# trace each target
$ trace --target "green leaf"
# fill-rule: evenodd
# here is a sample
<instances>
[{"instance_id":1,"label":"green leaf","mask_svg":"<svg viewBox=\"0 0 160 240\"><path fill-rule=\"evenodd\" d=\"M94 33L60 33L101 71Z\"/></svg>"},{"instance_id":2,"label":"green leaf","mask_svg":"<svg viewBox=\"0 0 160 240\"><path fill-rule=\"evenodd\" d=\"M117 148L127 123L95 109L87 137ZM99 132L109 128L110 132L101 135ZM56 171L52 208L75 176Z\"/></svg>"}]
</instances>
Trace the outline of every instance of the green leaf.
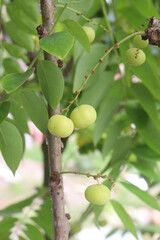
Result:
<instances>
[{"instance_id":1,"label":"green leaf","mask_svg":"<svg viewBox=\"0 0 160 240\"><path fill-rule=\"evenodd\" d=\"M124 225L128 231L130 231L136 238L137 240L138 238L138 236L137 235L135 226L131 218L120 203L114 200L110 200L111 203L114 209Z\"/></svg>"},{"instance_id":2,"label":"green leaf","mask_svg":"<svg viewBox=\"0 0 160 240\"><path fill-rule=\"evenodd\" d=\"M90 45L88 37L86 33L83 29L79 23L71 19L67 19L64 21L63 22L67 27L70 33L74 36L75 36L75 37L88 53L90 53Z\"/></svg>"},{"instance_id":3,"label":"green leaf","mask_svg":"<svg viewBox=\"0 0 160 240\"><path fill-rule=\"evenodd\" d=\"M117 228L115 228L111 230L110 231L105 237L105 239L106 239L113 235L118 231L120 230Z\"/></svg>"},{"instance_id":4,"label":"green leaf","mask_svg":"<svg viewBox=\"0 0 160 240\"><path fill-rule=\"evenodd\" d=\"M36 29L38 22L34 21L31 16L31 14L28 14L28 10L30 13L31 9L32 8L25 8L27 2L27 1L14 1L8 4L7 5L7 12L11 19L17 26L18 27L23 31L32 35L37 35ZM33 1L32 0L31 3L33 7L34 5ZM24 8L25 9L27 10L25 12Z\"/></svg>"},{"instance_id":5,"label":"green leaf","mask_svg":"<svg viewBox=\"0 0 160 240\"><path fill-rule=\"evenodd\" d=\"M144 202L151 207L160 211L160 206L154 197L152 197L149 193L144 191L140 189L134 185L129 183L123 182L120 183L124 186L124 187L130 191L140 199Z\"/></svg>"},{"instance_id":6,"label":"green leaf","mask_svg":"<svg viewBox=\"0 0 160 240\"><path fill-rule=\"evenodd\" d=\"M104 54L107 47L107 46L101 43L96 43L91 46L91 52L90 56L85 50L80 57L76 66L74 78L73 91L75 91L79 89L82 85L84 82L86 74L87 75L91 72L93 68L97 63L99 58L101 58ZM103 62L99 66L96 70L96 74L91 76L87 84L88 84L89 87L89 84L93 85L92 84L95 78L97 81L98 76L97 74L102 72L106 67L108 61L108 57L106 57Z\"/></svg>"},{"instance_id":7,"label":"green leaf","mask_svg":"<svg viewBox=\"0 0 160 240\"><path fill-rule=\"evenodd\" d=\"M159 126L158 113L157 111L155 102L153 97L149 91L144 85L140 84L133 84L132 83L131 88L136 98L139 100L140 104L145 111L146 111L149 116L153 121L157 127Z\"/></svg>"},{"instance_id":8,"label":"green leaf","mask_svg":"<svg viewBox=\"0 0 160 240\"><path fill-rule=\"evenodd\" d=\"M106 129L114 114L119 104L122 97L123 92L122 83L121 81L116 81L113 85L108 94L108 95L105 100L104 100L102 105L98 114L98 119L97 117L96 124L94 134L94 142L96 145L99 141L103 133Z\"/></svg>"},{"instance_id":9,"label":"green leaf","mask_svg":"<svg viewBox=\"0 0 160 240\"><path fill-rule=\"evenodd\" d=\"M128 156L131 149L132 143L132 138L129 136L123 136L125 137L118 138L116 142L113 150L112 157L108 165L108 168L112 167L117 162L121 160L124 162Z\"/></svg>"},{"instance_id":10,"label":"green leaf","mask_svg":"<svg viewBox=\"0 0 160 240\"><path fill-rule=\"evenodd\" d=\"M142 22L144 22L146 19L142 13L144 11L139 11L141 12L137 11L137 9L136 8L132 6L133 7L128 6L128 7L127 6L123 7L123 8L119 10L120 16L123 16L123 18L126 18L128 23L134 28L138 28L139 27L139 23Z\"/></svg>"},{"instance_id":11,"label":"green leaf","mask_svg":"<svg viewBox=\"0 0 160 240\"><path fill-rule=\"evenodd\" d=\"M15 57L16 58L21 58L25 61L23 62L28 62L28 60L27 56L23 54L20 48L16 45L6 42L2 42L2 44L3 46L10 55Z\"/></svg>"},{"instance_id":12,"label":"green leaf","mask_svg":"<svg viewBox=\"0 0 160 240\"><path fill-rule=\"evenodd\" d=\"M60 70L53 62L45 60L41 60L38 64L37 69L38 78L41 86L42 91L44 95L50 106L54 109L56 108L58 104L61 99L63 94L64 84L63 76Z\"/></svg>"},{"instance_id":13,"label":"green leaf","mask_svg":"<svg viewBox=\"0 0 160 240\"><path fill-rule=\"evenodd\" d=\"M160 180L160 176L158 174L154 169L152 166L145 164L147 163L140 162L136 162L134 163L135 162L131 163L132 166L136 168L139 172L148 177L151 179L153 179L157 181L158 181ZM156 170L156 165L155 168Z\"/></svg>"},{"instance_id":14,"label":"green leaf","mask_svg":"<svg viewBox=\"0 0 160 240\"><path fill-rule=\"evenodd\" d=\"M146 56L146 60L152 68L152 70L153 68L155 72L158 72L158 63L156 58L155 57L155 56L152 51L153 51L152 48L148 47L144 48L143 50Z\"/></svg>"},{"instance_id":15,"label":"green leaf","mask_svg":"<svg viewBox=\"0 0 160 240\"><path fill-rule=\"evenodd\" d=\"M85 13L85 16L89 17L88 18L92 17L94 13L92 11L90 14L89 11L90 11L94 3L94 0L91 0L87 1L87 5L86 2L86 0L81 0L78 2L73 2L69 3L69 7L73 8L80 12ZM72 19L78 22L82 21L81 20L81 19L78 15L66 8L61 17L61 21L65 20L66 19ZM59 13L61 10L60 8ZM97 9L98 11L98 8ZM89 13L89 16L88 14Z\"/></svg>"},{"instance_id":16,"label":"green leaf","mask_svg":"<svg viewBox=\"0 0 160 240\"><path fill-rule=\"evenodd\" d=\"M72 35L67 32L57 32L47 37L41 38L39 42L42 49L51 54L57 57L57 58L64 59L72 47L74 42Z\"/></svg>"},{"instance_id":17,"label":"green leaf","mask_svg":"<svg viewBox=\"0 0 160 240\"><path fill-rule=\"evenodd\" d=\"M155 151L160 154L160 130L156 128L156 127L152 121L150 120L149 120L146 125L144 129L140 129L139 132L145 142Z\"/></svg>"},{"instance_id":18,"label":"green leaf","mask_svg":"<svg viewBox=\"0 0 160 240\"><path fill-rule=\"evenodd\" d=\"M8 166L13 173L14 175L15 173L22 157L23 149L23 144L21 136L19 132L16 127L12 124L6 121L3 121L0 125L0 148L5 161Z\"/></svg>"},{"instance_id":19,"label":"green leaf","mask_svg":"<svg viewBox=\"0 0 160 240\"><path fill-rule=\"evenodd\" d=\"M7 75L2 78L2 86L8 94L9 93L10 93L14 91L18 88L27 80L28 80L28 79L34 71L36 69L32 68L23 73L12 73Z\"/></svg>"},{"instance_id":20,"label":"green leaf","mask_svg":"<svg viewBox=\"0 0 160 240\"><path fill-rule=\"evenodd\" d=\"M135 123L137 128L140 129L146 128L145 127L149 119L148 115L146 113L142 108L138 102L137 100L129 100L126 109L128 115L131 120L131 122Z\"/></svg>"},{"instance_id":21,"label":"green leaf","mask_svg":"<svg viewBox=\"0 0 160 240\"><path fill-rule=\"evenodd\" d=\"M127 107L127 111L128 115L133 123L135 123L138 131L141 136L146 143L155 151L160 154L160 130L156 128L156 127L152 121L148 117L142 108L136 103L136 104L132 102L133 103L128 103Z\"/></svg>"},{"instance_id":22,"label":"green leaf","mask_svg":"<svg viewBox=\"0 0 160 240\"><path fill-rule=\"evenodd\" d=\"M10 216L21 212L24 207L26 207L26 206L31 204L33 200L37 195L36 193L35 195L17 203L11 205L4 209L0 210L0 216L5 217L5 218Z\"/></svg>"},{"instance_id":23,"label":"green leaf","mask_svg":"<svg viewBox=\"0 0 160 240\"><path fill-rule=\"evenodd\" d=\"M97 227L98 229L99 227L99 218L104 207L104 205L100 206L96 205L93 205L94 217L94 222Z\"/></svg>"},{"instance_id":24,"label":"green leaf","mask_svg":"<svg viewBox=\"0 0 160 240\"><path fill-rule=\"evenodd\" d=\"M18 236L19 238L19 240L26 240L26 239L20 236Z\"/></svg>"},{"instance_id":25,"label":"green leaf","mask_svg":"<svg viewBox=\"0 0 160 240\"><path fill-rule=\"evenodd\" d=\"M80 0L58 0L58 2L63 3L76 2L80 2Z\"/></svg>"},{"instance_id":26,"label":"green leaf","mask_svg":"<svg viewBox=\"0 0 160 240\"><path fill-rule=\"evenodd\" d=\"M34 44L33 39L34 38L30 35L21 30L13 21L9 21L4 24L5 28L6 31L13 41L21 47L22 47L31 52L33 51Z\"/></svg>"},{"instance_id":27,"label":"green leaf","mask_svg":"<svg viewBox=\"0 0 160 240\"><path fill-rule=\"evenodd\" d=\"M117 141L118 136L119 138L120 133L124 126L124 122L122 121L117 122L113 123L109 129L108 134L107 132L107 136L104 142L102 150L103 157L105 157L112 149L115 145Z\"/></svg>"},{"instance_id":28,"label":"green leaf","mask_svg":"<svg viewBox=\"0 0 160 240\"><path fill-rule=\"evenodd\" d=\"M8 114L10 109L10 102L2 102L4 103L0 103L0 124L4 121Z\"/></svg>"},{"instance_id":29,"label":"green leaf","mask_svg":"<svg viewBox=\"0 0 160 240\"><path fill-rule=\"evenodd\" d=\"M102 100L106 95L113 83L113 77L115 73L109 71L105 71L96 75L97 77L98 78L93 80L95 81L92 81L92 85L87 88L84 88L83 91L82 96L79 103L82 104L87 104L91 105L96 108L97 108L102 101Z\"/></svg>"},{"instance_id":30,"label":"green leaf","mask_svg":"<svg viewBox=\"0 0 160 240\"><path fill-rule=\"evenodd\" d=\"M155 7L154 6L152 1L151 0L143 1L136 0L132 1L134 0L129 0L130 3L142 14L147 18L149 17L147 16L154 16L159 17L159 14L157 12ZM142 10L143 8L143 12Z\"/></svg>"},{"instance_id":31,"label":"green leaf","mask_svg":"<svg viewBox=\"0 0 160 240\"><path fill-rule=\"evenodd\" d=\"M122 171L122 169L121 169L125 161L125 159L122 161L117 161L111 169L111 170L108 175L108 177L112 177L114 180L115 182L116 180L116 178L117 180ZM112 182L108 181L108 179L107 179L102 183L105 185L110 189L112 189L113 185ZM105 173L108 168L106 165L105 167L101 172L101 173Z\"/></svg>"},{"instance_id":32,"label":"green leaf","mask_svg":"<svg viewBox=\"0 0 160 240\"><path fill-rule=\"evenodd\" d=\"M37 193L26 199L13 204L9 206L4 209L0 210L0 216L5 217L5 218L18 213L21 213L23 208L31 204L36 197L40 197L40 198L42 197L43 198L46 193L46 189L45 188L41 188Z\"/></svg>"},{"instance_id":33,"label":"green leaf","mask_svg":"<svg viewBox=\"0 0 160 240\"><path fill-rule=\"evenodd\" d=\"M24 231L26 235L27 235L30 240L36 240L34 239L40 240L44 240L44 237L40 231L36 226L30 224L26 224L27 230Z\"/></svg>"},{"instance_id":34,"label":"green leaf","mask_svg":"<svg viewBox=\"0 0 160 240\"><path fill-rule=\"evenodd\" d=\"M53 239L53 228L52 230L53 223L52 216L51 205L52 207L51 202L51 198L49 197L47 197L44 202L44 203L41 208L41 209L37 211L37 216L32 218L34 222L38 224L45 232L45 233L49 238Z\"/></svg>"},{"instance_id":35,"label":"green leaf","mask_svg":"<svg viewBox=\"0 0 160 240\"><path fill-rule=\"evenodd\" d=\"M17 220L16 218L8 217L10 218L6 218L1 221L0 222L0 232L1 240L7 240L9 239L9 235L11 234L10 230L14 225L14 224Z\"/></svg>"},{"instance_id":36,"label":"green leaf","mask_svg":"<svg viewBox=\"0 0 160 240\"><path fill-rule=\"evenodd\" d=\"M20 66L16 60L14 58L14 60L11 58L5 58L3 61L3 65L5 69L5 73L7 74L14 73L21 73L22 71L21 67Z\"/></svg>"},{"instance_id":37,"label":"green leaf","mask_svg":"<svg viewBox=\"0 0 160 240\"><path fill-rule=\"evenodd\" d=\"M22 131L22 127L18 125L18 124L14 119L8 118L7 117L6 121L12 124L16 127L20 134L22 139L23 145L22 143L23 147L23 154L25 149L25 144L24 131Z\"/></svg>"},{"instance_id":38,"label":"green leaf","mask_svg":"<svg viewBox=\"0 0 160 240\"><path fill-rule=\"evenodd\" d=\"M145 63L138 67L131 67L132 72L139 78L141 79L143 83L149 90L156 99L160 100L160 93L159 95L160 89L160 81L157 74L153 68L150 65L146 60ZM151 80L152 78L152 82Z\"/></svg>"},{"instance_id":39,"label":"green leaf","mask_svg":"<svg viewBox=\"0 0 160 240\"><path fill-rule=\"evenodd\" d=\"M160 154L158 154L158 153L154 151L146 145L139 145L132 149L132 151L138 158L149 161L160 161Z\"/></svg>"},{"instance_id":40,"label":"green leaf","mask_svg":"<svg viewBox=\"0 0 160 240\"><path fill-rule=\"evenodd\" d=\"M22 107L17 105L17 104L13 102L11 103L11 107L10 111L13 116L14 119L17 126L19 126L20 132L25 133L29 133L28 125L27 123L28 119L26 114L23 108Z\"/></svg>"},{"instance_id":41,"label":"green leaf","mask_svg":"<svg viewBox=\"0 0 160 240\"><path fill-rule=\"evenodd\" d=\"M39 96L34 93L25 90L21 90L20 93L21 100L24 107L24 108L28 114L30 118L40 131L44 134L46 134L47 130L48 120L48 115L47 108L45 104Z\"/></svg>"},{"instance_id":42,"label":"green leaf","mask_svg":"<svg viewBox=\"0 0 160 240\"><path fill-rule=\"evenodd\" d=\"M18 0L14 0L15 3L17 7L20 7L23 11L25 15L26 15L36 23L38 23L39 19L38 20L39 14L39 7L37 3L35 1L31 0L22 0L24 1Z\"/></svg>"}]
</instances>

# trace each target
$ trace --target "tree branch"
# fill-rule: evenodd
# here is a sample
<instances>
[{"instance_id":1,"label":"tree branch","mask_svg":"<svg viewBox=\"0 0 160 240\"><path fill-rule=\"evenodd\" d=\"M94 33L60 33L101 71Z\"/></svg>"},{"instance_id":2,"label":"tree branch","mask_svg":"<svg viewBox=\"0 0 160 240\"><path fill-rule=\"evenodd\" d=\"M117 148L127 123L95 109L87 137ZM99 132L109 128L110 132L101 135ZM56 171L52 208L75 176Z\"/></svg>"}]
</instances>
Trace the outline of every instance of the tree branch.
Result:
<instances>
[{"instance_id":1,"label":"tree branch","mask_svg":"<svg viewBox=\"0 0 160 240\"><path fill-rule=\"evenodd\" d=\"M52 135L48 132L47 136L48 144L49 165L50 167L50 188L52 200L53 223L54 236L54 240L67 240L68 238L69 233L70 229L70 225L68 221L67 215L65 215L64 204L63 181L63 180L62 176L57 176L57 173L62 171L61 158L61 139ZM42 24L44 28L44 32L43 37L47 36L53 27L55 23L55 14L54 1L52 0L41 0L42 22ZM48 105L48 109L49 117L53 116L51 115L59 114L60 112L60 107L58 104L58 107L54 110L49 106ZM57 59L56 57L45 52L44 51L44 56L46 60L49 60L57 64Z\"/></svg>"}]
</instances>

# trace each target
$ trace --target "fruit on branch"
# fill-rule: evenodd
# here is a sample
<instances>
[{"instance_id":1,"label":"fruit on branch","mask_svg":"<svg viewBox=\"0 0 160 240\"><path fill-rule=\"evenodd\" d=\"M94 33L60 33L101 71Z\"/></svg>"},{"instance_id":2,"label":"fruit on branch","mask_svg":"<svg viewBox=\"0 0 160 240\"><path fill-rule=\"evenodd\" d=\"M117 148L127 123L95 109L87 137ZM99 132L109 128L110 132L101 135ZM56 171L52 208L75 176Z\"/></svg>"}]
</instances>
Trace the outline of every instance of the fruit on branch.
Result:
<instances>
[{"instance_id":1,"label":"fruit on branch","mask_svg":"<svg viewBox=\"0 0 160 240\"><path fill-rule=\"evenodd\" d=\"M135 48L130 48L132 49L128 49L126 52L125 56L126 62L130 65L134 66L138 66L142 65L145 61L146 57L144 53L141 49Z\"/></svg>"},{"instance_id":2,"label":"fruit on branch","mask_svg":"<svg viewBox=\"0 0 160 240\"><path fill-rule=\"evenodd\" d=\"M85 191L85 198L91 203L98 205L104 205L110 198L110 192L109 188L102 184L94 184L89 186L88 186Z\"/></svg>"},{"instance_id":3,"label":"fruit on branch","mask_svg":"<svg viewBox=\"0 0 160 240\"><path fill-rule=\"evenodd\" d=\"M55 115L51 117L48 122L48 128L49 132L55 136L63 138L68 137L73 132L74 126L74 125L71 119L67 118L66 116L60 115Z\"/></svg>"},{"instance_id":4,"label":"fruit on branch","mask_svg":"<svg viewBox=\"0 0 160 240\"><path fill-rule=\"evenodd\" d=\"M97 117L97 114L95 110L91 105L84 104L82 105L81 105L75 108L72 112L70 116L70 117L74 124L75 128L85 128L89 126L94 123Z\"/></svg>"},{"instance_id":5,"label":"fruit on branch","mask_svg":"<svg viewBox=\"0 0 160 240\"><path fill-rule=\"evenodd\" d=\"M93 28L85 26L83 26L83 29L86 33L88 37L90 43L92 43L94 41L95 37L95 32Z\"/></svg>"},{"instance_id":6,"label":"fruit on branch","mask_svg":"<svg viewBox=\"0 0 160 240\"><path fill-rule=\"evenodd\" d=\"M138 35L133 38L133 43L136 48L143 48L147 47L149 42L147 38L147 40L142 40L142 36L140 35Z\"/></svg>"}]
</instances>

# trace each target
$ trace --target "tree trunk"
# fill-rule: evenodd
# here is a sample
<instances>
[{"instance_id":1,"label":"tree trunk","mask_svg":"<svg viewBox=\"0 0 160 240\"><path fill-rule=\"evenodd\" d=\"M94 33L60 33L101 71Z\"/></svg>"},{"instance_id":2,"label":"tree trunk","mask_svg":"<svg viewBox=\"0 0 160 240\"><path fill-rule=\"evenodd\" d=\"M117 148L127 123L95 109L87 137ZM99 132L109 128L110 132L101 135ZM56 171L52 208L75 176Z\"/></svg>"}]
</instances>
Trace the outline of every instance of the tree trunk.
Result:
<instances>
[{"instance_id":1,"label":"tree trunk","mask_svg":"<svg viewBox=\"0 0 160 240\"><path fill-rule=\"evenodd\" d=\"M52 135L48 132L47 136L48 146L49 163L50 175L50 179L49 181L52 200L53 223L54 240L67 240L68 238L69 233L70 229L70 225L68 219L65 214L64 205L63 180L62 176L57 177L57 173L61 171L62 171L61 154L61 139ZM47 35L51 29L54 24L55 20L55 14L54 1L52 0L41 0L42 22L44 29L44 33L43 37ZM53 116L51 115L59 114L60 112L60 107L58 104L58 107L54 110L49 106L48 105L48 109L49 117ZM57 61L56 57L45 52L44 53L45 59L57 63Z\"/></svg>"}]
</instances>

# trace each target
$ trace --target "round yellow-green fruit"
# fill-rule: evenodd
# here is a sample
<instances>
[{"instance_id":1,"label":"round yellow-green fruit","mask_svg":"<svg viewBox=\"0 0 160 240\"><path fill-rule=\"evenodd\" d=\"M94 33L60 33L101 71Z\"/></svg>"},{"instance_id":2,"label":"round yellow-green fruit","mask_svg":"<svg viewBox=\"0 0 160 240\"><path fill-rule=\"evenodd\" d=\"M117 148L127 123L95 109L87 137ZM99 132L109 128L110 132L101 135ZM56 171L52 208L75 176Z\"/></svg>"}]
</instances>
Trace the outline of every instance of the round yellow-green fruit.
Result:
<instances>
[{"instance_id":1,"label":"round yellow-green fruit","mask_svg":"<svg viewBox=\"0 0 160 240\"><path fill-rule=\"evenodd\" d=\"M111 196L109 188L102 184L94 184L89 186L88 186L85 191L85 198L91 203L98 205L104 205L110 198L110 194Z\"/></svg>"},{"instance_id":2,"label":"round yellow-green fruit","mask_svg":"<svg viewBox=\"0 0 160 240\"><path fill-rule=\"evenodd\" d=\"M94 123L97 117L97 114L95 110L91 105L84 104L82 105L81 105L75 108L72 112L70 116L70 117L74 124L75 128L81 128L79 129L85 128L89 126Z\"/></svg>"},{"instance_id":3,"label":"round yellow-green fruit","mask_svg":"<svg viewBox=\"0 0 160 240\"><path fill-rule=\"evenodd\" d=\"M136 48L143 48L147 47L149 42L147 38L147 40L143 40L141 36L142 35L136 35L133 39L133 43Z\"/></svg>"},{"instance_id":4,"label":"round yellow-green fruit","mask_svg":"<svg viewBox=\"0 0 160 240\"><path fill-rule=\"evenodd\" d=\"M55 136L59 137L64 138L68 137L73 132L74 126L74 125L71 119L67 118L66 116L60 115L55 115L51 117L48 122L48 128L49 132Z\"/></svg>"},{"instance_id":5,"label":"round yellow-green fruit","mask_svg":"<svg viewBox=\"0 0 160 240\"><path fill-rule=\"evenodd\" d=\"M88 37L90 43L92 43L94 41L95 37L95 32L93 28L85 26L83 26L83 29L86 33Z\"/></svg>"},{"instance_id":6,"label":"round yellow-green fruit","mask_svg":"<svg viewBox=\"0 0 160 240\"><path fill-rule=\"evenodd\" d=\"M102 227L106 226L107 222L106 220L100 220L98 223L100 227Z\"/></svg>"},{"instance_id":7,"label":"round yellow-green fruit","mask_svg":"<svg viewBox=\"0 0 160 240\"><path fill-rule=\"evenodd\" d=\"M131 48L127 50L125 56L126 61L129 65L134 66L138 66L142 65L145 61L146 57L144 52L140 49L136 48Z\"/></svg>"}]
</instances>

